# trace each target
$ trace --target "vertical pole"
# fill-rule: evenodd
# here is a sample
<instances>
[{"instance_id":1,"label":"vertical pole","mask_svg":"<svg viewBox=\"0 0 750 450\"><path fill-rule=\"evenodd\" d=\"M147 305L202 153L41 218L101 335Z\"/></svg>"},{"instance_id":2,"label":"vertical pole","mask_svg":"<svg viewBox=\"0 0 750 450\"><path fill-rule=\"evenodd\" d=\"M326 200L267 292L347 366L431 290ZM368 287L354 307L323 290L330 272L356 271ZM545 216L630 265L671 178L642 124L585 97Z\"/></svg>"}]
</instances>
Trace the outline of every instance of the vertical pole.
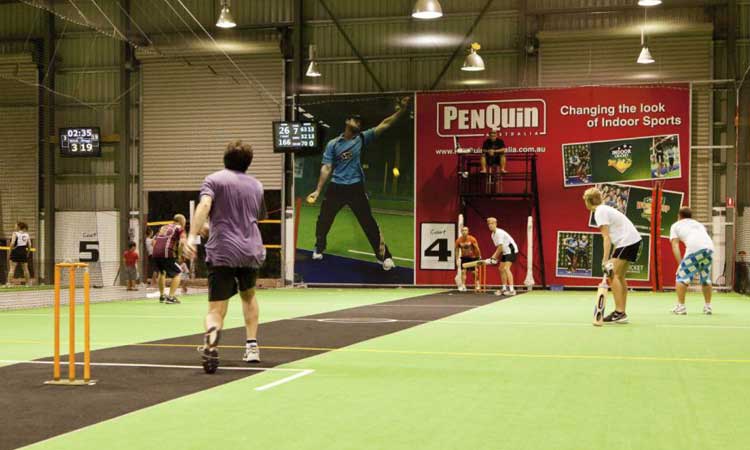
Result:
<instances>
[{"instance_id":1,"label":"vertical pole","mask_svg":"<svg viewBox=\"0 0 750 450\"><path fill-rule=\"evenodd\" d=\"M75 369L75 267L73 266L69 268L69 379L71 382L75 381L76 374Z\"/></svg>"},{"instance_id":2,"label":"vertical pole","mask_svg":"<svg viewBox=\"0 0 750 450\"><path fill-rule=\"evenodd\" d=\"M84 354L84 381L87 382L91 379L90 366L90 275L88 267L85 267L84 278Z\"/></svg>"},{"instance_id":3,"label":"vertical pole","mask_svg":"<svg viewBox=\"0 0 750 450\"><path fill-rule=\"evenodd\" d=\"M54 344L54 353L53 374L53 378L55 381L59 381L61 376L60 359L60 315L61 311L60 280L60 267L54 266Z\"/></svg>"},{"instance_id":4,"label":"vertical pole","mask_svg":"<svg viewBox=\"0 0 750 450\"><path fill-rule=\"evenodd\" d=\"M116 126L120 136L117 156L118 178L117 202L120 214L119 221L119 238L120 252L127 248L130 237L129 229L130 225L129 221L131 208L130 193L131 171L131 103L130 86L131 82L130 75L134 66L131 46L123 40L120 44L119 73L119 87L120 91L119 110L119 122ZM130 30L130 21L127 15L130 11L130 0L123 0L120 21L127 36ZM125 278L121 276L121 284L125 285Z\"/></svg>"},{"instance_id":5,"label":"vertical pole","mask_svg":"<svg viewBox=\"0 0 750 450\"><path fill-rule=\"evenodd\" d=\"M49 280L55 269L55 180L56 144L51 141L50 136L56 135L55 118L55 105L56 97L54 93L56 65L54 54L56 43L55 15L51 12L45 14L45 23L43 47L44 57L44 72L40 76L45 89L41 92L43 105L42 111L44 124L41 137L43 150L41 161L43 165L42 170L43 175L42 190L42 196L44 217L44 279Z\"/></svg>"}]
</instances>

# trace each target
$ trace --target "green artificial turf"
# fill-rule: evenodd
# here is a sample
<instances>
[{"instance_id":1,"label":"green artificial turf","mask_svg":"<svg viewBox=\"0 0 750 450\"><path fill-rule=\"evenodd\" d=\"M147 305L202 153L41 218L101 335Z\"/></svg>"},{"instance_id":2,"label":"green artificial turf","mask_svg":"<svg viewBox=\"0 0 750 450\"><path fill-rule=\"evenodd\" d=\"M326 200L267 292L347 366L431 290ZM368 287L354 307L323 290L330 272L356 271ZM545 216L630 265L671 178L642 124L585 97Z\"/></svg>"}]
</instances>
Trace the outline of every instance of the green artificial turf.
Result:
<instances>
[{"instance_id":1,"label":"green artificial turf","mask_svg":"<svg viewBox=\"0 0 750 450\"><path fill-rule=\"evenodd\" d=\"M750 299L736 295L715 295L714 316L701 315L702 302L697 294L688 295L688 316L670 315L674 294L631 293L628 311L633 323L596 328L590 325L593 292L534 292L284 366L316 370L312 374L260 393L254 388L289 375L276 372L263 373L136 412L31 447L56 450L105 447L115 449L183 448L368 449L649 450L745 449L750 435L748 401L750 397ZM306 311L332 309L345 301L301 291L295 302L305 303L307 294L312 299ZM193 330L195 325L154 319L156 329L137 331L144 336ZM125 303L110 306L135 315L144 305ZM14 321L10 315L0 314L3 324ZM360 291L376 298L380 290ZM34 330L24 327L17 330L32 336ZM276 314L292 313L285 305ZM122 326L139 319L125 317Z\"/></svg>"}]
</instances>

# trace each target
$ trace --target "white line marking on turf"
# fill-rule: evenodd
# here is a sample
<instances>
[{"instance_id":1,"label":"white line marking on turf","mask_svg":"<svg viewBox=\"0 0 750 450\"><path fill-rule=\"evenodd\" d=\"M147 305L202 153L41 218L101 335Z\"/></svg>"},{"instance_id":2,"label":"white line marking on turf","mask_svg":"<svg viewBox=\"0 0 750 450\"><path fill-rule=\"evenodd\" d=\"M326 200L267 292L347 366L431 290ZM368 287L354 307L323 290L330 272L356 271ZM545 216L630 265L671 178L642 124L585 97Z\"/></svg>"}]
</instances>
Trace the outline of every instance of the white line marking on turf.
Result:
<instances>
[{"instance_id":1,"label":"white line marking on turf","mask_svg":"<svg viewBox=\"0 0 750 450\"><path fill-rule=\"evenodd\" d=\"M374 253L355 250L353 250L349 249L348 252L356 254L360 254L375 257ZM406 261L411 262L415 261L413 259L409 258L398 257L392 256L392 259Z\"/></svg>"},{"instance_id":2,"label":"white line marking on turf","mask_svg":"<svg viewBox=\"0 0 750 450\"><path fill-rule=\"evenodd\" d=\"M305 369L298 373L284 378L280 380L255 388L256 391L264 391L280 385L311 374L315 371L310 369Z\"/></svg>"},{"instance_id":3,"label":"white line marking on turf","mask_svg":"<svg viewBox=\"0 0 750 450\"><path fill-rule=\"evenodd\" d=\"M91 366L118 367L153 368L178 369L198 369L203 370L202 366L180 365L168 365L140 363L119 363L97 362L91 362ZM252 367L221 366L220 370L238 371L277 372L295 372L299 373L307 371L313 373L312 369L276 368ZM51 365L54 361L24 360L0 360L0 363L9 364L36 364ZM83 362L76 362L75 365L83 365Z\"/></svg>"},{"instance_id":4,"label":"white line marking on turf","mask_svg":"<svg viewBox=\"0 0 750 450\"><path fill-rule=\"evenodd\" d=\"M308 319L304 319L308 321L313 321L329 323L352 324L370 324L389 323L398 322L401 320L386 318L369 318L365 317L359 318L341 318L334 317L330 318Z\"/></svg>"}]
</instances>

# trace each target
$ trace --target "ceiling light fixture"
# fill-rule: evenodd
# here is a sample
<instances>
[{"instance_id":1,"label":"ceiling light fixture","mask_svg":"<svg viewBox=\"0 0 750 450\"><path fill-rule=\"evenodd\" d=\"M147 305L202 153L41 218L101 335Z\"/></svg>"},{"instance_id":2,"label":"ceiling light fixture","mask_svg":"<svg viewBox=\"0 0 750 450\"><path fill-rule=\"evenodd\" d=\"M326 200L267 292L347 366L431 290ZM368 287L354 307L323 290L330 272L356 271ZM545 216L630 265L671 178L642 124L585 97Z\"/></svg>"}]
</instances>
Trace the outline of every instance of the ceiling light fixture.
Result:
<instances>
[{"instance_id":1,"label":"ceiling light fixture","mask_svg":"<svg viewBox=\"0 0 750 450\"><path fill-rule=\"evenodd\" d=\"M438 0L418 0L413 8L412 17L425 20L441 18L443 14L442 8Z\"/></svg>"},{"instance_id":2,"label":"ceiling light fixture","mask_svg":"<svg viewBox=\"0 0 750 450\"><path fill-rule=\"evenodd\" d=\"M471 44L469 53L466 57L462 66L460 70L467 71L481 71L485 70L485 65L483 60L477 51L481 49L481 45L475 42Z\"/></svg>"},{"instance_id":3,"label":"ceiling light fixture","mask_svg":"<svg viewBox=\"0 0 750 450\"><path fill-rule=\"evenodd\" d=\"M651 64L655 62L652 56L648 47L645 33L646 23L646 11L644 8L644 25L641 30L641 51L637 60L637 64Z\"/></svg>"},{"instance_id":4,"label":"ceiling light fixture","mask_svg":"<svg viewBox=\"0 0 750 450\"><path fill-rule=\"evenodd\" d=\"M216 23L216 26L222 28L233 28L237 26L231 14L230 9L230 0L223 0L221 9L219 17Z\"/></svg>"},{"instance_id":5,"label":"ceiling light fixture","mask_svg":"<svg viewBox=\"0 0 750 450\"><path fill-rule=\"evenodd\" d=\"M639 0L638 3L639 6L648 7L656 6L661 4L663 0Z\"/></svg>"},{"instance_id":6,"label":"ceiling light fixture","mask_svg":"<svg viewBox=\"0 0 750 450\"><path fill-rule=\"evenodd\" d=\"M315 46L311 44L309 47L309 58L310 62L307 69L306 74L307 77L321 77L322 75L319 69L319 65L315 60Z\"/></svg>"}]
</instances>

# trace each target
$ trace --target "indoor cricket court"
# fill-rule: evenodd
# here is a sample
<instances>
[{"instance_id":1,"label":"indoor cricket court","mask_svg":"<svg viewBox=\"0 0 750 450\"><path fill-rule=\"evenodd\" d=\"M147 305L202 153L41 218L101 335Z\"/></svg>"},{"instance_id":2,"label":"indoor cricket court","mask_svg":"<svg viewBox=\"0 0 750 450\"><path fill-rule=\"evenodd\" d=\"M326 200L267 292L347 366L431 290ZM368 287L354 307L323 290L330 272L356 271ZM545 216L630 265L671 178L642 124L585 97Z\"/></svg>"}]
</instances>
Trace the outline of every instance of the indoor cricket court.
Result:
<instances>
[{"instance_id":1,"label":"indoor cricket court","mask_svg":"<svg viewBox=\"0 0 750 450\"><path fill-rule=\"evenodd\" d=\"M745 450L750 447L750 30L749 0L0 0L0 450L178 450L261 448L279 450Z\"/></svg>"}]
</instances>

